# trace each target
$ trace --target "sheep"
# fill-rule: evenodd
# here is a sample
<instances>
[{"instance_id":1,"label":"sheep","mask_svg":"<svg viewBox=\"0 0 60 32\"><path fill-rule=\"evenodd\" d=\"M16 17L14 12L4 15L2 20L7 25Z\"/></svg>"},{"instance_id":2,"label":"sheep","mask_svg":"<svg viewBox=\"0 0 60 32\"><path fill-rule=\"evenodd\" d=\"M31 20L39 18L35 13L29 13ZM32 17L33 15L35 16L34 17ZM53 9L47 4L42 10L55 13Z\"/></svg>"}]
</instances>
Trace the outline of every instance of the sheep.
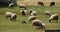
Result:
<instances>
[{"instance_id":1,"label":"sheep","mask_svg":"<svg viewBox=\"0 0 60 32\"><path fill-rule=\"evenodd\" d=\"M28 21L31 21L37 18L36 16L29 16Z\"/></svg>"},{"instance_id":2,"label":"sheep","mask_svg":"<svg viewBox=\"0 0 60 32\"><path fill-rule=\"evenodd\" d=\"M29 11L31 16L36 16L36 11L33 11L31 8Z\"/></svg>"},{"instance_id":3,"label":"sheep","mask_svg":"<svg viewBox=\"0 0 60 32\"><path fill-rule=\"evenodd\" d=\"M24 8L25 10L28 9L24 6L19 6L20 8Z\"/></svg>"},{"instance_id":4,"label":"sheep","mask_svg":"<svg viewBox=\"0 0 60 32\"><path fill-rule=\"evenodd\" d=\"M51 6L55 6L55 2L51 2L50 5Z\"/></svg>"},{"instance_id":5,"label":"sheep","mask_svg":"<svg viewBox=\"0 0 60 32\"><path fill-rule=\"evenodd\" d=\"M6 18L10 18L13 13L8 11L5 13Z\"/></svg>"},{"instance_id":6,"label":"sheep","mask_svg":"<svg viewBox=\"0 0 60 32\"><path fill-rule=\"evenodd\" d=\"M25 16L27 12L27 10L21 9L21 11L20 11L23 16Z\"/></svg>"},{"instance_id":7,"label":"sheep","mask_svg":"<svg viewBox=\"0 0 60 32\"><path fill-rule=\"evenodd\" d=\"M43 28L44 29L45 28L45 24L41 21L38 19L36 19L32 21L32 25L37 28Z\"/></svg>"},{"instance_id":8,"label":"sheep","mask_svg":"<svg viewBox=\"0 0 60 32\"><path fill-rule=\"evenodd\" d=\"M13 13L11 16L10 20L12 21L16 21L17 15L16 13Z\"/></svg>"},{"instance_id":9,"label":"sheep","mask_svg":"<svg viewBox=\"0 0 60 32\"><path fill-rule=\"evenodd\" d=\"M44 3L42 2L38 2L39 7L40 5L43 6L44 6Z\"/></svg>"},{"instance_id":10,"label":"sheep","mask_svg":"<svg viewBox=\"0 0 60 32\"><path fill-rule=\"evenodd\" d=\"M32 11L31 14L31 16L36 16L36 11Z\"/></svg>"},{"instance_id":11,"label":"sheep","mask_svg":"<svg viewBox=\"0 0 60 32\"><path fill-rule=\"evenodd\" d=\"M26 20L23 20L22 23L27 23Z\"/></svg>"},{"instance_id":12,"label":"sheep","mask_svg":"<svg viewBox=\"0 0 60 32\"><path fill-rule=\"evenodd\" d=\"M14 6L14 3L10 3L9 6L9 8Z\"/></svg>"},{"instance_id":13,"label":"sheep","mask_svg":"<svg viewBox=\"0 0 60 32\"><path fill-rule=\"evenodd\" d=\"M51 16L51 12L49 11L45 11L45 15Z\"/></svg>"},{"instance_id":14,"label":"sheep","mask_svg":"<svg viewBox=\"0 0 60 32\"><path fill-rule=\"evenodd\" d=\"M25 15L25 13L23 9L21 12L21 13L24 17Z\"/></svg>"},{"instance_id":15,"label":"sheep","mask_svg":"<svg viewBox=\"0 0 60 32\"><path fill-rule=\"evenodd\" d=\"M58 14L54 14L50 16L52 17L49 18L49 22L53 21L51 20L56 20L56 23L58 23L58 18L59 18Z\"/></svg>"}]
</instances>

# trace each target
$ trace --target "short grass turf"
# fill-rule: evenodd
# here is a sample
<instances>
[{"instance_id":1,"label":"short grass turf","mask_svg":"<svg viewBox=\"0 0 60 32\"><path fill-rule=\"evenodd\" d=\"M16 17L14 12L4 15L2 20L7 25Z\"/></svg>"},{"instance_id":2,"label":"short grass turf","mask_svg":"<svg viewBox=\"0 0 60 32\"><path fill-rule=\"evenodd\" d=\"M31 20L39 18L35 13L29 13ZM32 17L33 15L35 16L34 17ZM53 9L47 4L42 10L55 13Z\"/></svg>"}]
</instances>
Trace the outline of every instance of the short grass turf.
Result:
<instances>
[{"instance_id":1,"label":"short grass turf","mask_svg":"<svg viewBox=\"0 0 60 32\"><path fill-rule=\"evenodd\" d=\"M0 32L44 32L44 29L41 29L39 30L33 28L31 23L29 23L23 24L22 22L23 20L27 20L30 15L29 14L28 12L26 16L22 16L20 12L18 11L22 10L18 7L8 8L9 7L4 7L2 8L1 6L0 11ZM29 9L34 9L32 10L37 11L37 18L39 19L46 24L46 28L45 29L48 30L48 29L51 30L60 30L60 11L60 6L50 7L44 7L32 6L27 6L27 10L29 11ZM48 20L49 17L44 14L44 13L46 10L49 11L51 11L52 14L56 13L59 14L59 21L58 19L59 22L57 23L49 23ZM17 13L17 17L16 21L10 21L10 20L5 18L5 15L4 15L6 11L9 11Z\"/></svg>"}]
</instances>

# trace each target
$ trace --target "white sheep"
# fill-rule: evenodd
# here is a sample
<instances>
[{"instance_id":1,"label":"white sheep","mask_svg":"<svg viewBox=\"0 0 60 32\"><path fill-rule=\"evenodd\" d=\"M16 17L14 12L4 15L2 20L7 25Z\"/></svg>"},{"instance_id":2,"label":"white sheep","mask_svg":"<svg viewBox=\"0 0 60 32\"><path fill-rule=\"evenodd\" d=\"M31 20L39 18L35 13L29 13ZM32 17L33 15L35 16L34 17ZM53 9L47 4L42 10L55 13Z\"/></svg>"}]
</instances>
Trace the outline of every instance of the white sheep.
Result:
<instances>
[{"instance_id":1,"label":"white sheep","mask_svg":"<svg viewBox=\"0 0 60 32\"><path fill-rule=\"evenodd\" d=\"M36 19L32 21L32 25L35 27L40 28L45 28L45 24L43 23L41 23L43 22L38 19Z\"/></svg>"},{"instance_id":2,"label":"white sheep","mask_svg":"<svg viewBox=\"0 0 60 32\"><path fill-rule=\"evenodd\" d=\"M13 13L8 11L5 13L5 16L8 18L10 18Z\"/></svg>"},{"instance_id":3,"label":"white sheep","mask_svg":"<svg viewBox=\"0 0 60 32\"><path fill-rule=\"evenodd\" d=\"M54 14L50 16L52 17L49 18L49 22L53 21L51 20L56 20L56 22L58 22L58 18L59 18L58 14Z\"/></svg>"},{"instance_id":4,"label":"white sheep","mask_svg":"<svg viewBox=\"0 0 60 32\"><path fill-rule=\"evenodd\" d=\"M49 11L45 11L45 14L49 16L51 16L51 12Z\"/></svg>"},{"instance_id":5,"label":"white sheep","mask_svg":"<svg viewBox=\"0 0 60 32\"><path fill-rule=\"evenodd\" d=\"M23 16L25 16L27 12L27 10L21 9L21 11L20 11Z\"/></svg>"},{"instance_id":6,"label":"white sheep","mask_svg":"<svg viewBox=\"0 0 60 32\"><path fill-rule=\"evenodd\" d=\"M38 17L34 16L29 16L28 21L31 21L36 19Z\"/></svg>"},{"instance_id":7,"label":"white sheep","mask_svg":"<svg viewBox=\"0 0 60 32\"><path fill-rule=\"evenodd\" d=\"M10 3L9 6L10 7L14 6L14 3Z\"/></svg>"},{"instance_id":8,"label":"white sheep","mask_svg":"<svg viewBox=\"0 0 60 32\"><path fill-rule=\"evenodd\" d=\"M32 11L31 14L31 16L36 16L36 11Z\"/></svg>"},{"instance_id":9,"label":"white sheep","mask_svg":"<svg viewBox=\"0 0 60 32\"><path fill-rule=\"evenodd\" d=\"M36 16L36 11L34 11L31 9L30 8L29 12L31 16Z\"/></svg>"},{"instance_id":10,"label":"white sheep","mask_svg":"<svg viewBox=\"0 0 60 32\"><path fill-rule=\"evenodd\" d=\"M10 20L15 21L16 21L17 15L16 13L13 13L11 16Z\"/></svg>"},{"instance_id":11,"label":"white sheep","mask_svg":"<svg viewBox=\"0 0 60 32\"><path fill-rule=\"evenodd\" d=\"M26 10L27 9L26 6L20 6L18 7L22 8Z\"/></svg>"}]
</instances>

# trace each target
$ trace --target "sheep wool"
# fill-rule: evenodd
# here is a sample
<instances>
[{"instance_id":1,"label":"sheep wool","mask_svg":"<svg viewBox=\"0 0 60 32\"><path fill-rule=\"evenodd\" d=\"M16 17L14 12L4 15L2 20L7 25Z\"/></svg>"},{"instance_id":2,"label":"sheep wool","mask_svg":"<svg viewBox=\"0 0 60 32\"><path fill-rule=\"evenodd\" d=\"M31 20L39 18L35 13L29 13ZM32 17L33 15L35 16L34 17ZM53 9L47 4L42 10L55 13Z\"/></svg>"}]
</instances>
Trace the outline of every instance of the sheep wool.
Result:
<instances>
[{"instance_id":1,"label":"sheep wool","mask_svg":"<svg viewBox=\"0 0 60 32\"><path fill-rule=\"evenodd\" d=\"M38 19L36 19L32 21L32 25L36 27L37 28L45 28L45 24L43 23L41 23L43 22Z\"/></svg>"},{"instance_id":2,"label":"sheep wool","mask_svg":"<svg viewBox=\"0 0 60 32\"><path fill-rule=\"evenodd\" d=\"M12 17L10 16L14 13L10 12L6 12L5 15L7 17Z\"/></svg>"},{"instance_id":3,"label":"sheep wool","mask_svg":"<svg viewBox=\"0 0 60 32\"><path fill-rule=\"evenodd\" d=\"M50 15L52 16L48 19L52 19L56 16L58 16L58 14L53 14L55 15Z\"/></svg>"},{"instance_id":4,"label":"sheep wool","mask_svg":"<svg viewBox=\"0 0 60 32\"><path fill-rule=\"evenodd\" d=\"M14 13L11 15L11 20L16 20L17 15Z\"/></svg>"},{"instance_id":5,"label":"sheep wool","mask_svg":"<svg viewBox=\"0 0 60 32\"><path fill-rule=\"evenodd\" d=\"M14 6L14 3L10 3L9 6L10 8L13 4Z\"/></svg>"},{"instance_id":6,"label":"sheep wool","mask_svg":"<svg viewBox=\"0 0 60 32\"><path fill-rule=\"evenodd\" d=\"M52 17L49 18L49 22L51 22L51 20L57 20L56 21L56 23L58 23L58 18L59 18L58 14L54 14L50 16ZM54 21L54 22L55 22L55 21Z\"/></svg>"},{"instance_id":7,"label":"sheep wool","mask_svg":"<svg viewBox=\"0 0 60 32\"><path fill-rule=\"evenodd\" d=\"M30 16L28 19L28 21L32 21L32 20L36 19L36 16Z\"/></svg>"},{"instance_id":8,"label":"sheep wool","mask_svg":"<svg viewBox=\"0 0 60 32\"><path fill-rule=\"evenodd\" d=\"M32 16L36 15L36 11L32 11L31 13L31 17Z\"/></svg>"},{"instance_id":9,"label":"sheep wool","mask_svg":"<svg viewBox=\"0 0 60 32\"><path fill-rule=\"evenodd\" d=\"M45 14L49 16L51 16L51 12L49 11L45 11Z\"/></svg>"}]
</instances>

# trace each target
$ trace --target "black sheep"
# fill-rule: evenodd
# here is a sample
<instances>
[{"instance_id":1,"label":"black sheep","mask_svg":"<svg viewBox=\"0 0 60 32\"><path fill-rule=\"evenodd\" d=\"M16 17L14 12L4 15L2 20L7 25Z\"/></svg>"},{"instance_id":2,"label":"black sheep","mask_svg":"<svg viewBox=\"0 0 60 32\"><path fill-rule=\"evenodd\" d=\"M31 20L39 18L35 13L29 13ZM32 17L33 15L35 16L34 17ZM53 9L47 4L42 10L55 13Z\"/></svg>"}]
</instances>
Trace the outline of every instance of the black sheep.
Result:
<instances>
[{"instance_id":1,"label":"black sheep","mask_svg":"<svg viewBox=\"0 0 60 32\"><path fill-rule=\"evenodd\" d=\"M43 2L38 2L38 5L44 6Z\"/></svg>"},{"instance_id":2,"label":"black sheep","mask_svg":"<svg viewBox=\"0 0 60 32\"><path fill-rule=\"evenodd\" d=\"M55 6L55 2L51 2L50 5L51 6Z\"/></svg>"}]
</instances>

